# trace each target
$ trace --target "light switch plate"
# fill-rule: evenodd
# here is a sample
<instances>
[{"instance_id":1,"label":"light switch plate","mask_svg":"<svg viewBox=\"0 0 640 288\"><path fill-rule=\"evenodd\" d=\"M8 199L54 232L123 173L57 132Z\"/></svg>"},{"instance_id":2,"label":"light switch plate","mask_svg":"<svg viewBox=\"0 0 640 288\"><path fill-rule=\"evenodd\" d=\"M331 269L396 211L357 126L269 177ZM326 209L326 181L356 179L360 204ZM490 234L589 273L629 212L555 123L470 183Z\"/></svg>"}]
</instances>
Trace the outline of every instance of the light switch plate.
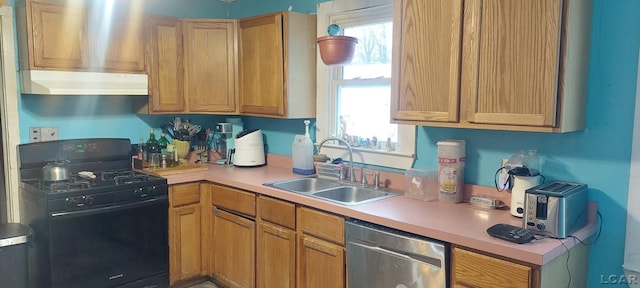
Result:
<instances>
[{"instance_id":1,"label":"light switch plate","mask_svg":"<svg viewBox=\"0 0 640 288\"><path fill-rule=\"evenodd\" d=\"M54 127L56 126L52 127L41 127L41 137L42 141L48 141L59 140L58 129L58 127Z\"/></svg>"}]
</instances>

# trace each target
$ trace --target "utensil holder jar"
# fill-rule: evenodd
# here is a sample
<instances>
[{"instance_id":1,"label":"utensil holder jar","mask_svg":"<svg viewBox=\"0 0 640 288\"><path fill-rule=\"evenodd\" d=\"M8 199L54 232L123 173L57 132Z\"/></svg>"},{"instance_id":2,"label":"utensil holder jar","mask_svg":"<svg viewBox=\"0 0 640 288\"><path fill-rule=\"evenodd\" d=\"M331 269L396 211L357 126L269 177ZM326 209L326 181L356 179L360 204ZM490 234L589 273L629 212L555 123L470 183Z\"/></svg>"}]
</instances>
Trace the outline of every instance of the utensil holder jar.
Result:
<instances>
[{"instance_id":1,"label":"utensil holder jar","mask_svg":"<svg viewBox=\"0 0 640 288\"><path fill-rule=\"evenodd\" d=\"M185 160L186 162L187 155L189 151L190 146L190 142L188 141L183 141L174 139L172 143L175 147L175 152L177 153L178 161Z\"/></svg>"}]
</instances>

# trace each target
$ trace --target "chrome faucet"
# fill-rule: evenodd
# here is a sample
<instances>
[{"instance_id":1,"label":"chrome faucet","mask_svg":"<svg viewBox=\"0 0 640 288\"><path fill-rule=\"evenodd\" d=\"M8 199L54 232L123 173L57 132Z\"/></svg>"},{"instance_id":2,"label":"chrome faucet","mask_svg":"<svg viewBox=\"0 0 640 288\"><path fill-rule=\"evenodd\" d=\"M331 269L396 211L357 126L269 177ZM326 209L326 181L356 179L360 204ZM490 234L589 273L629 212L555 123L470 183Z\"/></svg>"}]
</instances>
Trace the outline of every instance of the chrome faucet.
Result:
<instances>
[{"instance_id":1,"label":"chrome faucet","mask_svg":"<svg viewBox=\"0 0 640 288\"><path fill-rule=\"evenodd\" d=\"M367 173L364 167L362 167L361 172L361 186L366 187L364 188L368 187L368 184L366 176L372 176L375 174L371 173Z\"/></svg>"},{"instance_id":2,"label":"chrome faucet","mask_svg":"<svg viewBox=\"0 0 640 288\"><path fill-rule=\"evenodd\" d=\"M319 154L323 144L328 141L334 140L343 143L347 147L349 154L349 162L350 160L349 169L349 181L354 182L355 182L355 175L354 177L355 172L353 164L353 154L352 149L348 142L342 139L335 137L328 137L320 142L318 145L318 152Z\"/></svg>"}]
</instances>

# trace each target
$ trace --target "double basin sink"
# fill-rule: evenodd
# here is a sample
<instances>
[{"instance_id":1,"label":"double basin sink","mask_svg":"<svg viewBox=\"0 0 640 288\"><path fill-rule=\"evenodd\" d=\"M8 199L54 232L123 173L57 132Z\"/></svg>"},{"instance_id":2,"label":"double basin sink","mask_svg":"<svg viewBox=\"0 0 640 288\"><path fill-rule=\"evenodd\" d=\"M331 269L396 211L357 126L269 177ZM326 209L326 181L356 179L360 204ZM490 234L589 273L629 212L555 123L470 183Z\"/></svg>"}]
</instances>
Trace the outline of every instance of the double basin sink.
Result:
<instances>
[{"instance_id":1,"label":"double basin sink","mask_svg":"<svg viewBox=\"0 0 640 288\"><path fill-rule=\"evenodd\" d=\"M374 189L361 186L357 183L345 182L315 177L308 177L306 178L299 178L268 183L264 183L265 186L276 188L287 191L306 195L317 198L334 202L345 205L356 205L371 202L399 195L399 194L379 189Z\"/></svg>"}]
</instances>

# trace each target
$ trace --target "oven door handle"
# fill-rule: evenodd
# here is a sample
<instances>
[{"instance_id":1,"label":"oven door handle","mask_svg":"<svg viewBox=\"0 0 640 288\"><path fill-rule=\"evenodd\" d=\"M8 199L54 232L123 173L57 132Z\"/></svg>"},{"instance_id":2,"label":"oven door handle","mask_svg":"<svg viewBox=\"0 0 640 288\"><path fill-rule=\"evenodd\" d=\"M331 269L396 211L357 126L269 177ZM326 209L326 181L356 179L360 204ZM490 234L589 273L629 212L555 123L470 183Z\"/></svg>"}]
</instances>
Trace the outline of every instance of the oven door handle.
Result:
<instances>
[{"instance_id":1,"label":"oven door handle","mask_svg":"<svg viewBox=\"0 0 640 288\"><path fill-rule=\"evenodd\" d=\"M52 213L50 217L57 219L71 218L73 217L86 216L118 211L129 209L137 208L145 206L157 204L168 200L168 196L160 196L162 197L148 199L143 201L134 202L125 204L121 204L99 208L89 209L78 211L64 212Z\"/></svg>"}]
</instances>

